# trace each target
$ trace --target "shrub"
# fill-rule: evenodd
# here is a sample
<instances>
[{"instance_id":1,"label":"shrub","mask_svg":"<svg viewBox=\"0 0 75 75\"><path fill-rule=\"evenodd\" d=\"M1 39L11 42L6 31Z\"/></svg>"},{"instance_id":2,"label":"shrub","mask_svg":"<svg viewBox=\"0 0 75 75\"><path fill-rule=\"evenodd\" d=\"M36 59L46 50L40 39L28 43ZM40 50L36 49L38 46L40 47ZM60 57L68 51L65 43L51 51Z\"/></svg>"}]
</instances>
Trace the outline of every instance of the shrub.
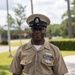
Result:
<instances>
[{"instance_id":1,"label":"shrub","mask_svg":"<svg viewBox=\"0 0 75 75\"><path fill-rule=\"evenodd\" d=\"M52 41L50 40L49 42L59 47L61 51L62 50L75 50L75 40L66 40L68 41L65 40L61 41L63 40L59 41Z\"/></svg>"},{"instance_id":2,"label":"shrub","mask_svg":"<svg viewBox=\"0 0 75 75\"><path fill-rule=\"evenodd\" d=\"M2 45L8 45L8 41L6 40L2 40L0 43Z\"/></svg>"}]
</instances>

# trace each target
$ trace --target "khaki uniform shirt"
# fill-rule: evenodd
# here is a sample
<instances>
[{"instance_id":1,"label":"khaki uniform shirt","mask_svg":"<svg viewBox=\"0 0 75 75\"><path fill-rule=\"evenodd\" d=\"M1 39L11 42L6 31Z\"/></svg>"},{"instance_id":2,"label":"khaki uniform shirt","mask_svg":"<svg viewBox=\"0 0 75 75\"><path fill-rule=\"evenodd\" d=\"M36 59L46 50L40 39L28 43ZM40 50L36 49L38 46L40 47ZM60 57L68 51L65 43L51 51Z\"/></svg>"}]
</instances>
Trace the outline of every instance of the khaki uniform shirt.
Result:
<instances>
[{"instance_id":1,"label":"khaki uniform shirt","mask_svg":"<svg viewBox=\"0 0 75 75\"><path fill-rule=\"evenodd\" d=\"M22 74L23 71L24 75L60 75L64 74L68 72L62 56L60 52L59 48L52 44L45 41L45 42L41 47L39 51L37 51L35 47L31 44L31 40L30 42L18 48L18 49L15 56L14 57L9 70L13 73L18 74Z\"/></svg>"}]
</instances>

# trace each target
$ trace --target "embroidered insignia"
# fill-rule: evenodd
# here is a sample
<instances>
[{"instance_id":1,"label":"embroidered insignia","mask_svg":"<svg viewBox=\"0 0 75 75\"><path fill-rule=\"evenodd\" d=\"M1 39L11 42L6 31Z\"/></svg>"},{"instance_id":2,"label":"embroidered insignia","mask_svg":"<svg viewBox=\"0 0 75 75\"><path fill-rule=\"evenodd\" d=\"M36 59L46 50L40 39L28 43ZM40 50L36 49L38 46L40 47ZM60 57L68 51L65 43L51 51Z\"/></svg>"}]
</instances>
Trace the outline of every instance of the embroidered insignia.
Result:
<instances>
[{"instance_id":1,"label":"embroidered insignia","mask_svg":"<svg viewBox=\"0 0 75 75\"><path fill-rule=\"evenodd\" d=\"M43 57L45 61L45 62L49 63L53 62L51 61L53 58L53 57L51 53L45 53L43 56Z\"/></svg>"}]
</instances>

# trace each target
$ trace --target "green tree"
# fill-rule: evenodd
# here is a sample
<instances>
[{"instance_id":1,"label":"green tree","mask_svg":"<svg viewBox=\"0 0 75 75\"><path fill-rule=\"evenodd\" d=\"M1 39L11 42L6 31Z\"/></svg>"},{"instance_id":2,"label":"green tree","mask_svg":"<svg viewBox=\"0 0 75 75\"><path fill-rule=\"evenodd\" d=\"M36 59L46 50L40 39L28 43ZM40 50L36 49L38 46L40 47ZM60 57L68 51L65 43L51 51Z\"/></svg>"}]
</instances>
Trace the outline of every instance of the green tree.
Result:
<instances>
[{"instance_id":1,"label":"green tree","mask_svg":"<svg viewBox=\"0 0 75 75\"><path fill-rule=\"evenodd\" d=\"M53 36L62 36L62 34L61 25L55 24L53 25L49 25L47 28L47 36L51 38Z\"/></svg>"},{"instance_id":2,"label":"green tree","mask_svg":"<svg viewBox=\"0 0 75 75\"><path fill-rule=\"evenodd\" d=\"M71 21L72 21L72 33L73 33L73 35L75 37L74 31L75 31L75 0L73 0L73 2L71 4L72 7L70 8L70 13L71 13ZM65 28L68 31L68 29L67 28L68 28L68 22L67 21L68 21L68 18L67 17L68 17L67 11L62 15L62 19L63 19L62 25L64 25L64 26L61 27L67 27ZM65 32L65 33L68 33L68 32ZM70 29L69 32L70 32ZM66 25L66 26L65 25Z\"/></svg>"},{"instance_id":3,"label":"green tree","mask_svg":"<svg viewBox=\"0 0 75 75\"><path fill-rule=\"evenodd\" d=\"M68 31L67 26L68 28L68 22L66 18L65 20L63 20L61 24L62 36L64 37L68 37Z\"/></svg>"},{"instance_id":4,"label":"green tree","mask_svg":"<svg viewBox=\"0 0 75 75\"><path fill-rule=\"evenodd\" d=\"M75 18L72 17L75 17L75 0L73 0L73 2L71 4L71 10L70 8L71 16L72 18L75 19ZM62 19L65 18L67 19L68 16L67 11L62 15ZM73 21L71 22L75 22L75 20L71 20Z\"/></svg>"},{"instance_id":5,"label":"green tree","mask_svg":"<svg viewBox=\"0 0 75 75\"><path fill-rule=\"evenodd\" d=\"M2 40L2 34L4 30L2 26L0 26L0 40Z\"/></svg>"},{"instance_id":6,"label":"green tree","mask_svg":"<svg viewBox=\"0 0 75 75\"><path fill-rule=\"evenodd\" d=\"M72 5L71 12L73 18L74 16L74 23L75 21L75 0L72 0L74 1L70 4Z\"/></svg>"},{"instance_id":7,"label":"green tree","mask_svg":"<svg viewBox=\"0 0 75 75\"><path fill-rule=\"evenodd\" d=\"M22 6L21 4L17 4L17 7L14 8L15 18L13 18L9 13L9 22L10 26L16 28L18 31L19 32L20 44L22 44L21 39L21 33L22 27L21 29L22 25L24 25L26 17L25 10L26 6Z\"/></svg>"},{"instance_id":8,"label":"green tree","mask_svg":"<svg viewBox=\"0 0 75 75\"><path fill-rule=\"evenodd\" d=\"M31 29L29 28L25 28L24 32L27 33L27 38L30 38L31 36Z\"/></svg>"}]
</instances>

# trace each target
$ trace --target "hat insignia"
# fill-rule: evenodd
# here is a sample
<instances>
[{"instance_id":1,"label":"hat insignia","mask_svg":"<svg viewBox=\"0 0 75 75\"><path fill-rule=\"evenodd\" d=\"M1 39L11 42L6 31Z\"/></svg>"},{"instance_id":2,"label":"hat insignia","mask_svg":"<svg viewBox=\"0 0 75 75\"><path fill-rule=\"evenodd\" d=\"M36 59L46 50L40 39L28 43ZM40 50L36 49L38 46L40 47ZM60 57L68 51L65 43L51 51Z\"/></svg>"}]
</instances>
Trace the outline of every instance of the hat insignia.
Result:
<instances>
[{"instance_id":1,"label":"hat insignia","mask_svg":"<svg viewBox=\"0 0 75 75\"><path fill-rule=\"evenodd\" d=\"M39 22L39 18L37 18L39 17L35 18L35 23L38 23Z\"/></svg>"}]
</instances>

